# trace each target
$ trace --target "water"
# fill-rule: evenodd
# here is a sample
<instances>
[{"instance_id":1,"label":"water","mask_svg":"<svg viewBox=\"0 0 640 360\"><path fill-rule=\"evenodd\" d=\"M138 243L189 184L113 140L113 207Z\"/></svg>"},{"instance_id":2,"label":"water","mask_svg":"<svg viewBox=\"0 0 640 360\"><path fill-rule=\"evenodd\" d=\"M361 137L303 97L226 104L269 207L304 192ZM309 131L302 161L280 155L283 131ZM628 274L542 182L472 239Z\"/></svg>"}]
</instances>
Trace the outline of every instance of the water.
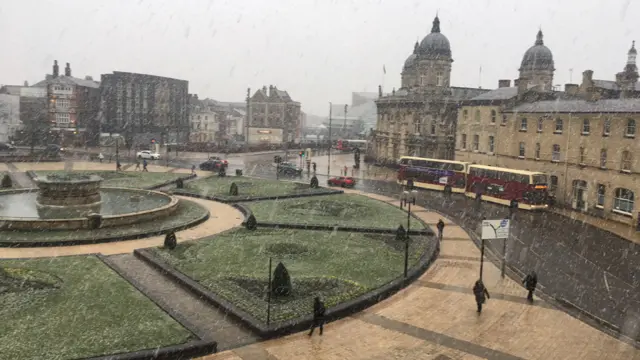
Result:
<instances>
[{"instance_id":1,"label":"water","mask_svg":"<svg viewBox=\"0 0 640 360\"><path fill-rule=\"evenodd\" d=\"M121 215L154 209L169 204L170 199L165 196L143 192L133 192L117 190L102 189L100 190L102 202L99 212L102 216L115 215ZM49 217L39 212L36 206L37 191L26 193L0 195L0 217L29 218L57 218L58 216ZM138 197L137 201L131 201L131 196Z\"/></svg>"}]
</instances>

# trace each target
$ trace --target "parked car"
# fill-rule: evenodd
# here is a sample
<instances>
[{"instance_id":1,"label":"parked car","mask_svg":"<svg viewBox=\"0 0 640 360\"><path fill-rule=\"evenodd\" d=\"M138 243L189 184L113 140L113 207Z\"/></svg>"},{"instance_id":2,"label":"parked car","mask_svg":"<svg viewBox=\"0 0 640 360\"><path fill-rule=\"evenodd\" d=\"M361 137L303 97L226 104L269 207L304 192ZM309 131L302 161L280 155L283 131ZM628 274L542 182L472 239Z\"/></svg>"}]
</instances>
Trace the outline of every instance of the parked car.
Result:
<instances>
[{"instance_id":1,"label":"parked car","mask_svg":"<svg viewBox=\"0 0 640 360\"><path fill-rule=\"evenodd\" d=\"M228 167L228 162L226 159L222 159L222 158L217 156L213 156L209 158L209 160L213 160L220 161L224 164L225 167Z\"/></svg>"},{"instance_id":2,"label":"parked car","mask_svg":"<svg viewBox=\"0 0 640 360\"><path fill-rule=\"evenodd\" d=\"M55 144L49 144L44 148L43 152L45 156L56 156L60 155L60 153L64 152L65 149L59 145Z\"/></svg>"},{"instance_id":3,"label":"parked car","mask_svg":"<svg viewBox=\"0 0 640 360\"><path fill-rule=\"evenodd\" d=\"M295 164L287 162L282 162L284 163L277 164L277 169L278 173L285 175L289 175L300 176L302 175L303 169L297 167Z\"/></svg>"},{"instance_id":4,"label":"parked car","mask_svg":"<svg viewBox=\"0 0 640 360\"><path fill-rule=\"evenodd\" d=\"M144 159L159 160L160 158L160 154L146 150L144 150L137 153L137 158L140 159Z\"/></svg>"},{"instance_id":5,"label":"parked car","mask_svg":"<svg viewBox=\"0 0 640 360\"><path fill-rule=\"evenodd\" d=\"M205 171L218 171L221 169L226 169L228 165L223 160L213 159L209 159L199 165L199 169Z\"/></svg>"},{"instance_id":6,"label":"parked car","mask_svg":"<svg viewBox=\"0 0 640 360\"><path fill-rule=\"evenodd\" d=\"M337 177L333 177L328 180L327 183L330 186L351 187L355 187L356 182L355 178L351 177L339 176Z\"/></svg>"},{"instance_id":7,"label":"parked car","mask_svg":"<svg viewBox=\"0 0 640 360\"><path fill-rule=\"evenodd\" d=\"M16 147L13 145L9 143L0 143L0 151L5 152L12 152L16 150Z\"/></svg>"}]
</instances>

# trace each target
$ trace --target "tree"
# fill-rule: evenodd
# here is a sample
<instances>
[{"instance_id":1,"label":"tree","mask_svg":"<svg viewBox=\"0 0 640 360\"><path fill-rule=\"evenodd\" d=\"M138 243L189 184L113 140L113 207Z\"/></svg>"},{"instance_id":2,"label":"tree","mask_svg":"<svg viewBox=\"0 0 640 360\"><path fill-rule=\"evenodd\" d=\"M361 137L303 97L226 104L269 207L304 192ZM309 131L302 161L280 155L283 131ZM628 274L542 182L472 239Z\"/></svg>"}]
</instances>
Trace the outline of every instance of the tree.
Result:
<instances>
[{"instance_id":1,"label":"tree","mask_svg":"<svg viewBox=\"0 0 640 360\"><path fill-rule=\"evenodd\" d=\"M10 176L7 174L5 174L2 179L1 184L0 182L0 187L3 188L8 189L6 188L11 188L13 184L12 185L12 180Z\"/></svg>"},{"instance_id":2,"label":"tree","mask_svg":"<svg viewBox=\"0 0 640 360\"><path fill-rule=\"evenodd\" d=\"M249 230L255 230L257 227L257 221L254 215L252 214L250 214L245 223L246 228Z\"/></svg>"},{"instance_id":3,"label":"tree","mask_svg":"<svg viewBox=\"0 0 640 360\"><path fill-rule=\"evenodd\" d=\"M177 244L177 239L175 234L176 233L172 231L168 233L167 233L164 240L164 247L169 249L172 250L176 248Z\"/></svg>"},{"instance_id":4,"label":"tree","mask_svg":"<svg viewBox=\"0 0 640 360\"><path fill-rule=\"evenodd\" d=\"M275 296L289 296L292 291L292 287L290 275L289 276L288 271L282 262L279 262L274 271L272 283L272 291Z\"/></svg>"},{"instance_id":5,"label":"tree","mask_svg":"<svg viewBox=\"0 0 640 360\"><path fill-rule=\"evenodd\" d=\"M230 188L229 194L232 196L238 196L238 187L236 183L234 182L232 182Z\"/></svg>"}]
</instances>

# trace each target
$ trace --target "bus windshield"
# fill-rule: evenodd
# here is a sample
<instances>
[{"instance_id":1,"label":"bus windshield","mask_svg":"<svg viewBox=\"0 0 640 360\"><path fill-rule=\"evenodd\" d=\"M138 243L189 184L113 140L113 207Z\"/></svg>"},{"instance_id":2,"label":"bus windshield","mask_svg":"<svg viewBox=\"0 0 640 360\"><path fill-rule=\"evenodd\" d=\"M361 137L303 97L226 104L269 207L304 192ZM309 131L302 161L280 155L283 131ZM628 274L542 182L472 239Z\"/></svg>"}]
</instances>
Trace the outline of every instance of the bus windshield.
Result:
<instances>
[{"instance_id":1,"label":"bus windshield","mask_svg":"<svg viewBox=\"0 0 640 360\"><path fill-rule=\"evenodd\" d=\"M547 185L547 176L543 174L534 174L536 175L532 175L533 181L533 185Z\"/></svg>"}]
</instances>

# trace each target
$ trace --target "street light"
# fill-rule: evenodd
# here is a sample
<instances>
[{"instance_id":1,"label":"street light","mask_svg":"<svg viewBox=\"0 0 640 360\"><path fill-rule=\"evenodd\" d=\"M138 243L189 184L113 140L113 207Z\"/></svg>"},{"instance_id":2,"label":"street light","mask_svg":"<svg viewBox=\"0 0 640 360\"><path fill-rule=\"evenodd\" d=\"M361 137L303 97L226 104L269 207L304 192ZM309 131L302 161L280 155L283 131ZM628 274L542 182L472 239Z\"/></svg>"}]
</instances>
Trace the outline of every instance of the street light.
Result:
<instances>
[{"instance_id":1,"label":"street light","mask_svg":"<svg viewBox=\"0 0 640 360\"><path fill-rule=\"evenodd\" d=\"M411 206L416 204L416 190L410 191L403 191L400 202L400 208L406 207L407 211L407 225L405 241L404 272L404 277L406 278L408 274L408 266L409 244L410 221L411 217Z\"/></svg>"},{"instance_id":2,"label":"street light","mask_svg":"<svg viewBox=\"0 0 640 360\"><path fill-rule=\"evenodd\" d=\"M327 176L330 177L330 169L331 159L330 155L332 142L331 138L332 120L332 104L333 103L329 102L330 107L329 116L329 124L328 139L329 137L328 146L328 167Z\"/></svg>"}]
</instances>

